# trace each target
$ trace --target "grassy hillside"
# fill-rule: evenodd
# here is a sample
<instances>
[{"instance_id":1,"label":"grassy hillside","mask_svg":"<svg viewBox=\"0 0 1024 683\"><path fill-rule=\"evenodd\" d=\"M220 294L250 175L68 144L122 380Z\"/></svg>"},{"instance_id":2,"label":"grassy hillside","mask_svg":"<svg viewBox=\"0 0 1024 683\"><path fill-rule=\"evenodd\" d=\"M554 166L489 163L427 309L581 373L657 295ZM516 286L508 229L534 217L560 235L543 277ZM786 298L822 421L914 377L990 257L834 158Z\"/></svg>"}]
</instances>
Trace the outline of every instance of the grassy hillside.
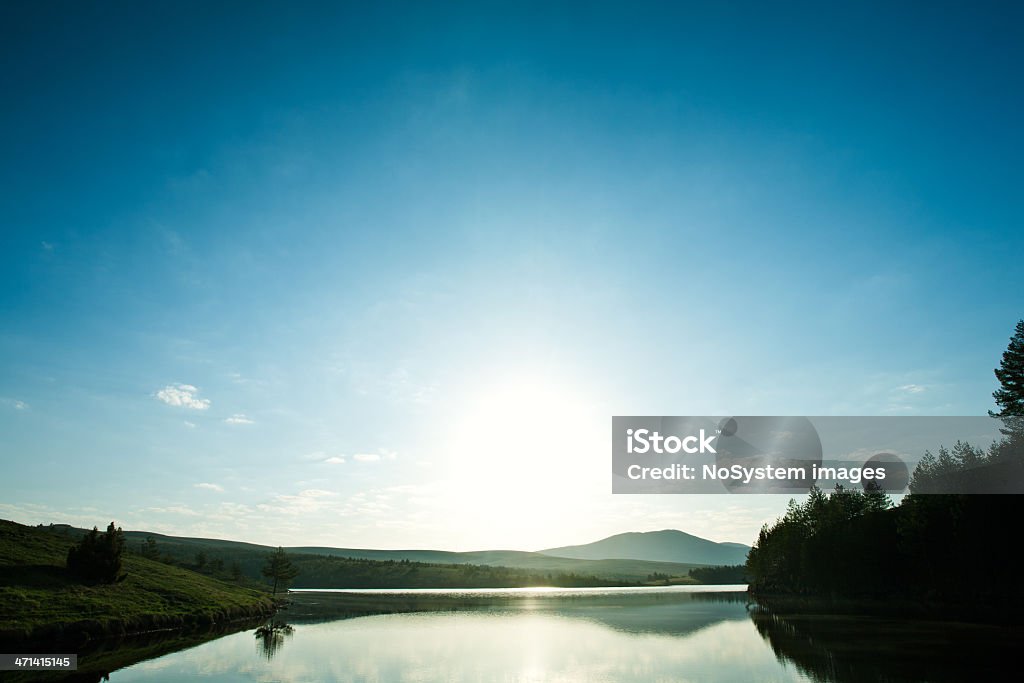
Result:
<instances>
[{"instance_id":1,"label":"grassy hillside","mask_svg":"<svg viewBox=\"0 0 1024 683\"><path fill-rule=\"evenodd\" d=\"M291 585L298 588L329 587L495 587L541 585L588 586L601 585L629 585L649 582L652 575L674 577L672 583L690 583L689 570L706 564L628 559L584 559L560 557L534 552L503 550L460 552L432 550L385 550L302 546L285 548L300 574ZM125 536L129 550L138 551L147 538L153 538L161 558L172 564L198 570L197 555L201 553L208 564L201 572L228 580L231 567L236 564L246 578L262 581L259 571L272 547L227 540L171 536L141 531L126 531ZM377 577L371 581L367 563L326 562L325 558L343 558L374 561ZM84 530L64 525L55 525L50 528L72 540L80 538ZM411 567L395 567L390 565L404 562L415 563L419 572L410 572ZM489 585L481 582L488 578L495 582ZM458 565L477 569L458 569ZM400 582L403 575L409 583Z\"/></svg>"},{"instance_id":2,"label":"grassy hillside","mask_svg":"<svg viewBox=\"0 0 1024 683\"><path fill-rule=\"evenodd\" d=\"M307 583L312 575L311 566L320 565L323 557L347 558L385 562L409 562L437 565L469 565L527 570L536 575L575 574L581 577L595 577L605 582L644 582L653 574L686 577L691 568L705 566L699 563L669 562L624 559L594 560L556 557L540 553L506 550L459 552L432 550L384 550L324 547L286 547L289 556L302 573L292 585L296 587L315 587ZM236 562L245 576L255 580L260 578L259 572L271 547L229 540L170 536L142 531L125 531L125 537L129 549L137 551L149 536L156 541L158 551L164 558L186 566L194 565L197 553L203 553L208 562L220 561L226 572ZM85 530L55 524L53 531L67 535L69 539L78 539ZM346 575L343 571L336 580L342 582ZM338 582L334 587L351 587ZM322 577L322 567L314 573ZM316 587L326 587L319 579ZM439 586L452 585L444 581Z\"/></svg>"},{"instance_id":3,"label":"grassy hillside","mask_svg":"<svg viewBox=\"0 0 1024 683\"><path fill-rule=\"evenodd\" d=\"M735 565L745 563L748 547L738 543L718 543L676 530L663 530L652 532L637 532L618 534L589 544L548 549L540 552L546 555L571 558L595 560L621 558L678 563L682 562L703 565Z\"/></svg>"},{"instance_id":4,"label":"grassy hillside","mask_svg":"<svg viewBox=\"0 0 1024 683\"><path fill-rule=\"evenodd\" d=\"M482 567L518 569L540 574L571 574L593 576L607 581L634 582L644 582L651 574L666 574L674 576L686 576L691 568L702 566L697 564L655 562L640 560L590 560L548 556L539 553L503 550L489 551L453 552L426 550L372 550L329 548L293 548L294 553L307 552L323 556L341 557L382 561L404 561L451 565L472 565Z\"/></svg>"},{"instance_id":5,"label":"grassy hillside","mask_svg":"<svg viewBox=\"0 0 1024 683\"><path fill-rule=\"evenodd\" d=\"M384 561L325 556L298 555L293 557L293 564L302 571L292 584L297 588L502 588L548 586L571 587L590 587L628 585L637 583L568 572L543 572L511 567L463 564L433 564L390 560Z\"/></svg>"},{"instance_id":6,"label":"grassy hillside","mask_svg":"<svg viewBox=\"0 0 1024 683\"><path fill-rule=\"evenodd\" d=\"M0 639L32 639L114 634L164 628L209 624L237 618L267 614L272 610L271 598L264 591L233 584L130 554L124 556L125 581L110 585L86 585L69 576L65 569L65 558L72 541L69 536L0 519Z\"/></svg>"}]
</instances>

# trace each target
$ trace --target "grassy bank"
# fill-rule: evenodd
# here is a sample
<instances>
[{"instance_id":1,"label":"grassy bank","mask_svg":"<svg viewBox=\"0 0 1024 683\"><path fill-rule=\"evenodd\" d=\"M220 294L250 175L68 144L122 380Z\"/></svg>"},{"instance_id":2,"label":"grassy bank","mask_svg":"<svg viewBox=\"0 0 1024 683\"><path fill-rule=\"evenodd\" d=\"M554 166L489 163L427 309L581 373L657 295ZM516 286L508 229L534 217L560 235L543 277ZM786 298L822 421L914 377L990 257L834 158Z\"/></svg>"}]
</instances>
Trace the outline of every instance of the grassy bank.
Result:
<instances>
[{"instance_id":1,"label":"grassy bank","mask_svg":"<svg viewBox=\"0 0 1024 683\"><path fill-rule=\"evenodd\" d=\"M131 554L124 556L125 581L110 585L87 585L73 578L65 571L65 558L71 543L66 537L40 529L0 520L0 638L6 642L25 641L80 640L160 629L196 627L270 614L273 608L270 596L263 590L230 583Z\"/></svg>"}]
</instances>

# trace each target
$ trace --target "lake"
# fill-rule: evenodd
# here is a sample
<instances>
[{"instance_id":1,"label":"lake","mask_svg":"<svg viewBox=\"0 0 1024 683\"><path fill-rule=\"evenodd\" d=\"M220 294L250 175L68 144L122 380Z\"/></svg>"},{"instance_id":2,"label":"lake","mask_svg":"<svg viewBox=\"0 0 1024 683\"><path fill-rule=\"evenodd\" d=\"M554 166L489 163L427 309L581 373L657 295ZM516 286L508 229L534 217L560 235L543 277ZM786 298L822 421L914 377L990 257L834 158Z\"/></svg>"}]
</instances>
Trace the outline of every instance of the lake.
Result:
<instances>
[{"instance_id":1,"label":"lake","mask_svg":"<svg viewBox=\"0 0 1024 683\"><path fill-rule=\"evenodd\" d=\"M114 671L109 680L118 682L202 679L217 682L270 681L294 682L353 681L559 681L563 682L630 681L771 681L960 680L995 676L1011 659L1021 635L997 627L857 617L781 618L749 604L743 586L677 586L625 589L363 590L291 592L292 605L280 615L287 627L258 633L251 629L226 635Z\"/></svg>"}]
</instances>

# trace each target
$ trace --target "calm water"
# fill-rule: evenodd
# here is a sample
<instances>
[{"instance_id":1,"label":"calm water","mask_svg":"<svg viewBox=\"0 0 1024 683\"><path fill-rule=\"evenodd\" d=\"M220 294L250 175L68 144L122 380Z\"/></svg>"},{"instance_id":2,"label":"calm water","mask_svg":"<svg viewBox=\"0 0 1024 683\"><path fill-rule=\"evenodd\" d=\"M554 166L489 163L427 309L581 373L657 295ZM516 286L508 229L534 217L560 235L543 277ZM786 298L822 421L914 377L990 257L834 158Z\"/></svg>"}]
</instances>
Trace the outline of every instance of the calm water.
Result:
<instances>
[{"instance_id":1,"label":"calm water","mask_svg":"<svg viewBox=\"0 0 1024 683\"><path fill-rule=\"evenodd\" d=\"M327 681L548 681L575 682L616 681L792 681L963 680L964 636L987 643L1003 632L984 627L912 624L891 620L821 618L824 622L806 623L783 621L747 605L743 587L669 587L634 589L568 589L460 591L358 591L293 593L294 605L284 613L290 628L259 634L249 629L115 671L109 677L114 682L187 680L320 682ZM960 665L941 661L942 653L956 647Z\"/></svg>"}]
</instances>

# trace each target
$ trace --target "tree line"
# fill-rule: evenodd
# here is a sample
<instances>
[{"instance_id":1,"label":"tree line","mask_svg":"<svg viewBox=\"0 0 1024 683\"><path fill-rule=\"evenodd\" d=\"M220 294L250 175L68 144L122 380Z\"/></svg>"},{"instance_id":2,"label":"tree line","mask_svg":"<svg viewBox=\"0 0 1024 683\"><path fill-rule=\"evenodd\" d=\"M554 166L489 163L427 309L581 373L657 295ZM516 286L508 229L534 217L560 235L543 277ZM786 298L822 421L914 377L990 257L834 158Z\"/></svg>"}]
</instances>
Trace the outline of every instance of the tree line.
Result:
<instances>
[{"instance_id":1,"label":"tree line","mask_svg":"<svg viewBox=\"0 0 1024 683\"><path fill-rule=\"evenodd\" d=\"M827 493L814 486L802 504L791 500L783 518L763 527L746 563L754 594L788 594L861 598L905 598L980 606L1024 606L1024 595L1017 576L1015 525L1019 512L1019 496L983 492L1016 489L1024 479L1024 321L1020 321L995 373L1001 387L992 395L1000 409L989 414L1002 420L1002 438L985 451L963 442L925 454L912 475L909 494L894 508L889 497L873 483L858 491L839 486ZM934 491L959 491L944 494Z\"/></svg>"},{"instance_id":2,"label":"tree line","mask_svg":"<svg viewBox=\"0 0 1024 683\"><path fill-rule=\"evenodd\" d=\"M79 542L69 548L66 559L66 569L71 576L88 583L110 584L119 583L127 578L127 573L123 572L123 557L127 550L123 530L112 521L103 534L95 527L84 535ZM196 552L194 564L181 563L168 556L161 554L154 538L149 536L140 545L138 554L147 559L177 566L222 579L227 578L224 562L221 558L208 559L205 551ZM274 596L279 589L285 589L299 572L283 549L279 547L265 556L260 574L271 586ZM238 562L233 562L228 572L232 581L241 581L243 572Z\"/></svg>"}]
</instances>

